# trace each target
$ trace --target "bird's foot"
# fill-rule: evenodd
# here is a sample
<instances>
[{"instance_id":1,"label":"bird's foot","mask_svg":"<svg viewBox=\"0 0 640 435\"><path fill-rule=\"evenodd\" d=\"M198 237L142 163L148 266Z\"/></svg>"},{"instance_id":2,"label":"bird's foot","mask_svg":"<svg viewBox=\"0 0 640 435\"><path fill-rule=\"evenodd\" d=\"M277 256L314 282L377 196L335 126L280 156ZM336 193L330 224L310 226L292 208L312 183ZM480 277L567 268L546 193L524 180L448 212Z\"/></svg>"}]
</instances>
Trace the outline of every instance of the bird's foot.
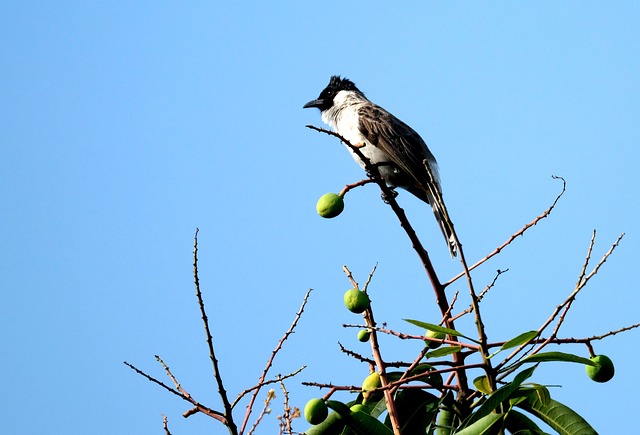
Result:
<instances>
[{"instance_id":1,"label":"bird's foot","mask_svg":"<svg viewBox=\"0 0 640 435\"><path fill-rule=\"evenodd\" d=\"M388 204L390 201L390 199L396 198L398 196L398 192L397 192L392 188L390 188L391 195L386 194L388 193L383 192L381 195L382 200L386 203Z\"/></svg>"}]
</instances>

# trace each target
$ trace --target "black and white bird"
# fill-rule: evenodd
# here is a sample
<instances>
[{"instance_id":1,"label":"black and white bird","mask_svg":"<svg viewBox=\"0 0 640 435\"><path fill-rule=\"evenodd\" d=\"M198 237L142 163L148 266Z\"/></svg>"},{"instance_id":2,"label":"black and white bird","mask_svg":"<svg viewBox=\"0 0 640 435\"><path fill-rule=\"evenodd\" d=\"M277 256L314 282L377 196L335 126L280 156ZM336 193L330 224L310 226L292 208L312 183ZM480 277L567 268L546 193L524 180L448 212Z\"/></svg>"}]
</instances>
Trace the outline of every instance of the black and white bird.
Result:
<instances>
[{"instance_id":1,"label":"black and white bird","mask_svg":"<svg viewBox=\"0 0 640 435\"><path fill-rule=\"evenodd\" d=\"M332 76L328 85L320 94L318 98L305 104L304 108L319 108L323 122L330 126L337 133L353 145L358 146L363 155L374 165L378 167L381 175L389 186L403 188L431 206L448 245L452 257L456 257L457 251L456 243L441 200L441 189L436 160L421 137L409 126L381 107L368 100L351 80L337 76ZM347 147L355 160L364 168L365 164L351 148Z\"/></svg>"}]
</instances>

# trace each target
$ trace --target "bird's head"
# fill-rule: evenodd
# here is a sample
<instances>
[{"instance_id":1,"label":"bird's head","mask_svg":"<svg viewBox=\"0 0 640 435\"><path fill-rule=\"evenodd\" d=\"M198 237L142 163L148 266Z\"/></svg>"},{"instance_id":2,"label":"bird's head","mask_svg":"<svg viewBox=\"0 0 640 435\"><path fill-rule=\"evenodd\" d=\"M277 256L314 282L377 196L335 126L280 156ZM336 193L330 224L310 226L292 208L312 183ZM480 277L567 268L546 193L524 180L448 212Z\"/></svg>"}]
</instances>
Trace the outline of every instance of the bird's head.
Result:
<instances>
[{"instance_id":1,"label":"bird's head","mask_svg":"<svg viewBox=\"0 0 640 435\"><path fill-rule=\"evenodd\" d=\"M310 101L303 106L303 108L310 108L314 107L324 111L332 107L336 96L342 91L349 92L349 91L354 92L364 97L364 96L351 80L334 75L331 78L329 83L321 93L317 99Z\"/></svg>"}]
</instances>

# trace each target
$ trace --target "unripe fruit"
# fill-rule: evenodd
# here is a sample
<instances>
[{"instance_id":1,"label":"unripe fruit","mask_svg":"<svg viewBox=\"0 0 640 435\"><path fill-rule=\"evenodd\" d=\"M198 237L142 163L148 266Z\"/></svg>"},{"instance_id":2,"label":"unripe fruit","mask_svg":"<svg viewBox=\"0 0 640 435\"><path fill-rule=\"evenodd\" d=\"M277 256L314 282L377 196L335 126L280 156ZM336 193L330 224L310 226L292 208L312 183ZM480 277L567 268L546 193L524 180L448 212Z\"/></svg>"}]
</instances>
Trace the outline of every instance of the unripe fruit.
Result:
<instances>
[{"instance_id":1,"label":"unripe fruit","mask_svg":"<svg viewBox=\"0 0 640 435\"><path fill-rule=\"evenodd\" d=\"M339 215L344 209L344 202L343 197L339 195L334 193L327 193L320 197L316 205L317 212L321 217L326 218L333 218Z\"/></svg>"},{"instance_id":2,"label":"unripe fruit","mask_svg":"<svg viewBox=\"0 0 640 435\"><path fill-rule=\"evenodd\" d=\"M351 312L359 314L365 311L369 306L369 299L367 295L359 289L353 288L344 293L344 301L345 305Z\"/></svg>"},{"instance_id":3,"label":"unripe fruit","mask_svg":"<svg viewBox=\"0 0 640 435\"><path fill-rule=\"evenodd\" d=\"M589 377L596 382L604 383L612 379L614 375L615 371L614 366L611 360L605 355L598 355L590 358L592 362L597 364L594 366L585 366L586 372Z\"/></svg>"},{"instance_id":4,"label":"unripe fruit","mask_svg":"<svg viewBox=\"0 0 640 435\"><path fill-rule=\"evenodd\" d=\"M349 408L353 412L361 412L368 413L368 409L365 405L361 404L355 404Z\"/></svg>"},{"instance_id":5,"label":"unripe fruit","mask_svg":"<svg viewBox=\"0 0 640 435\"><path fill-rule=\"evenodd\" d=\"M446 334L442 332L438 332L429 330L427 330L425 334L425 337L430 338L434 338L440 340L442 340L446 338ZM442 344L442 342L431 341L429 340L425 340L425 342L430 349L434 349L440 347Z\"/></svg>"},{"instance_id":6,"label":"unripe fruit","mask_svg":"<svg viewBox=\"0 0 640 435\"><path fill-rule=\"evenodd\" d=\"M379 372L373 372L364 380L362 385L363 399L362 404L364 404L370 399L374 399L380 392L371 391L382 386Z\"/></svg>"},{"instance_id":7,"label":"unripe fruit","mask_svg":"<svg viewBox=\"0 0 640 435\"><path fill-rule=\"evenodd\" d=\"M357 335L358 340L362 342L366 342L369 340L370 336L370 331L366 329L363 329L359 331Z\"/></svg>"},{"instance_id":8,"label":"unripe fruit","mask_svg":"<svg viewBox=\"0 0 640 435\"><path fill-rule=\"evenodd\" d=\"M310 424L315 425L322 423L327 417L328 413L328 407L322 399L315 398L308 401L304 408L304 414L305 418Z\"/></svg>"}]
</instances>

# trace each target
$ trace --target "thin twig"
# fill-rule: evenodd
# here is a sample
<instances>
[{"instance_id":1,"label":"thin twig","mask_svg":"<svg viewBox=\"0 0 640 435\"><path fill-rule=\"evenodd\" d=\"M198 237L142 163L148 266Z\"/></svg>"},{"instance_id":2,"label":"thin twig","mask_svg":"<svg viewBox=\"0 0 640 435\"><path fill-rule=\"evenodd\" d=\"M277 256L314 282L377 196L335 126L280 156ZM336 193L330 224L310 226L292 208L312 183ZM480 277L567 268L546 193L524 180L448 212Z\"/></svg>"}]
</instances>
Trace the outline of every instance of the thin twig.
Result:
<instances>
[{"instance_id":1,"label":"thin twig","mask_svg":"<svg viewBox=\"0 0 640 435\"><path fill-rule=\"evenodd\" d=\"M194 399L183 389L179 385L173 376L174 375L169 375L177 386L178 390L172 388L160 381L137 368L128 362L123 362L125 364L137 373L152 382L160 386L166 390L188 402L195 406L195 412L200 412L219 421L229 428L228 423L225 415L222 413L211 409L201 404ZM161 363L165 367L167 371L168 369L165 364ZM188 417L187 413L186 412L183 416ZM159 357L155 357L160 361Z\"/></svg>"},{"instance_id":2,"label":"thin twig","mask_svg":"<svg viewBox=\"0 0 640 435\"><path fill-rule=\"evenodd\" d=\"M212 335L210 329L209 324L199 283L198 264L198 236L199 230L197 227L194 238L193 263L193 267L194 281L196 289L196 294L206 335L206 340L209 351L209 357L211 361L214 375L218 388L218 392L224 406L225 412L226 423L229 429L230 433L234 435L238 433L236 424L233 420L231 405L228 398L219 369L218 362L214 349Z\"/></svg>"},{"instance_id":3,"label":"thin twig","mask_svg":"<svg viewBox=\"0 0 640 435\"><path fill-rule=\"evenodd\" d=\"M363 290L366 294L367 290L367 289L377 269L378 265L378 263L376 263L373 268L369 275L367 280L364 285Z\"/></svg>"},{"instance_id":4,"label":"thin twig","mask_svg":"<svg viewBox=\"0 0 640 435\"><path fill-rule=\"evenodd\" d=\"M386 328L365 326L356 324L343 324L342 326L346 328L366 328L371 331L375 330L375 331L394 336L400 339L407 340L411 340L432 341L441 344L442 343L469 349L473 351L477 351L481 348L478 345L462 342L455 340L432 338L421 335L415 335L403 333Z\"/></svg>"},{"instance_id":5,"label":"thin twig","mask_svg":"<svg viewBox=\"0 0 640 435\"><path fill-rule=\"evenodd\" d=\"M556 308L551 316L539 330L539 336L555 318L562 308L563 311L558 320L557 324L549 338L554 339L566 316L569 308L575 299L577 295L587 284L590 279L597 274L600 267L605 263L607 259L613 252L625 234L622 233L589 274L585 278L584 274L591 256L592 251L595 241L596 231L594 230L581 274L573 292L569 295L565 301ZM542 343L531 353L533 354L537 353L545 347L547 343Z\"/></svg>"},{"instance_id":6,"label":"thin twig","mask_svg":"<svg viewBox=\"0 0 640 435\"><path fill-rule=\"evenodd\" d=\"M374 328L371 332L369 341L371 345L371 348L376 367L380 377L381 384L384 388L389 382L386 372L386 367L381 354L376 332ZM389 389L385 389L384 394L389 418L395 435L401 435L401 430L399 417L393 399L393 395ZM369 306L363 313L364 320L368 327L375 328L376 324L371 306Z\"/></svg>"},{"instance_id":7,"label":"thin twig","mask_svg":"<svg viewBox=\"0 0 640 435\"><path fill-rule=\"evenodd\" d=\"M355 188L369 184L375 182L371 179L365 179L358 182L351 184L347 184L342 190L339 194L339 195L343 197L347 194L346 193Z\"/></svg>"},{"instance_id":8,"label":"thin twig","mask_svg":"<svg viewBox=\"0 0 640 435\"><path fill-rule=\"evenodd\" d=\"M451 319L454 320L456 319L451 317L451 312L457 300L459 294L460 293L456 290L454 294L447 310L443 315L439 325L446 323L447 319Z\"/></svg>"},{"instance_id":9,"label":"thin twig","mask_svg":"<svg viewBox=\"0 0 640 435\"><path fill-rule=\"evenodd\" d=\"M639 323L625 327L612 331L606 333L601 335L589 337L584 340L590 341L594 341L601 340L607 337L615 335L619 333L623 332L640 327L640 323Z\"/></svg>"},{"instance_id":10,"label":"thin twig","mask_svg":"<svg viewBox=\"0 0 640 435\"><path fill-rule=\"evenodd\" d=\"M287 434L293 434L292 423L293 419L300 417L300 409L296 407L291 408L289 402L289 394L287 390L284 381L283 383L284 378L279 375L278 378L281 388L283 392L283 407L284 411L282 416L278 418L281 422L281 429L280 434L284 433L285 430Z\"/></svg>"},{"instance_id":11,"label":"thin twig","mask_svg":"<svg viewBox=\"0 0 640 435\"><path fill-rule=\"evenodd\" d=\"M244 433L245 428L251 414L253 405L260 390L265 381L266 376L273 363L276 356L282 347L284 343L292 333L298 322L303 312L312 289L309 289L304 296L303 301L291 325L282 338L281 338L276 347L273 351L259 379L255 389L250 399L241 428L240 433ZM235 405L241 397L240 395L234 402Z\"/></svg>"},{"instance_id":12,"label":"thin twig","mask_svg":"<svg viewBox=\"0 0 640 435\"><path fill-rule=\"evenodd\" d=\"M508 271L509 269L503 270L498 270L492 282L483 289L478 296L478 301L480 302L489 290L494 287L500 275ZM468 308L454 316L453 315L453 319L456 320L461 317L473 311L473 305L470 305Z\"/></svg>"},{"instance_id":13,"label":"thin twig","mask_svg":"<svg viewBox=\"0 0 640 435\"><path fill-rule=\"evenodd\" d=\"M375 365L375 361L373 359L369 358L366 357L356 352L346 348L339 342L338 343L339 347L341 352L342 352L351 357L361 362L365 362L371 365Z\"/></svg>"},{"instance_id":14,"label":"thin twig","mask_svg":"<svg viewBox=\"0 0 640 435\"><path fill-rule=\"evenodd\" d=\"M582 271L579 280L571 294L560 304L557 306L549 317L538 330L538 334L530 340L517 347L514 351L496 366L497 371L508 363L512 362L513 369L517 366L517 362L529 353L519 354L522 350L536 340L542 333L555 319L562 310L574 300L576 296L586 285L591 278L597 273L599 269L613 252L625 234L623 232L605 254L591 272L585 277ZM537 348L531 350L531 354L535 354L541 351L544 347L550 343L555 342L554 337L551 336L547 339L539 344ZM590 258L593 244L595 237L595 231L591 240L586 259L584 264L586 265ZM568 311L564 310L558 323L563 322ZM507 370L498 377L501 379L508 375L513 370ZM512 359L519 355L518 359L513 363ZM583 270L587 267L584 265Z\"/></svg>"},{"instance_id":15,"label":"thin twig","mask_svg":"<svg viewBox=\"0 0 640 435\"><path fill-rule=\"evenodd\" d=\"M163 428L165 432L165 435L171 435L171 433L168 427L168 420L166 415L162 414L161 413L163 420Z\"/></svg>"},{"instance_id":16,"label":"thin twig","mask_svg":"<svg viewBox=\"0 0 640 435\"><path fill-rule=\"evenodd\" d=\"M552 339L541 337L536 338L529 342L530 345L541 344L547 342L550 344L585 344L594 341L598 341L611 336L633 329L640 328L640 323L613 330L603 334L582 338L575 338L571 337L565 338L554 338ZM493 342L488 344L488 347L493 348L502 346L507 342L502 341L500 342Z\"/></svg>"},{"instance_id":17,"label":"thin twig","mask_svg":"<svg viewBox=\"0 0 640 435\"><path fill-rule=\"evenodd\" d=\"M429 351L429 347L424 347L420 353L409 366L402 375L399 381L408 382L407 379L410 375L409 374L414 368L418 366L425 355ZM393 395L397 389L402 383L402 382L394 388L392 386L391 391Z\"/></svg>"},{"instance_id":18,"label":"thin twig","mask_svg":"<svg viewBox=\"0 0 640 435\"><path fill-rule=\"evenodd\" d=\"M562 190L555 199L551 206L547 210L537 217L531 222L525 225L522 229L515 233L505 242L485 257L468 268L470 272L499 253L507 246L512 243L515 239L525 233L530 228L534 226L543 219L549 216L551 212L565 192L566 188L566 182L563 177L556 176L552 176L553 179L558 179L562 180L563 184ZM460 278L466 275L464 271L463 271L442 285L445 287L445 288Z\"/></svg>"},{"instance_id":19,"label":"thin twig","mask_svg":"<svg viewBox=\"0 0 640 435\"><path fill-rule=\"evenodd\" d=\"M138 374L144 377L150 381L158 385L173 394L181 398L184 398L182 394L178 391L170 387L161 381L144 372L128 362L124 361L124 364L133 370Z\"/></svg>"},{"instance_id":20,"label":"thin twig","mask_svg":"<svg viewBox=\"0 0 640 435\"><path fill-rule=\"evenodd\" d=\"M270 413L271 409L269 407L271 401L276 397L274 389L270 389L267 394L267 398L264 401L264 405L258 417L248 433L248 435L252 435L259 424L262 420L265 415Z\"/></svg>"},{"instance_id":21,"label":"thin twig","mask_svg":"<svg viewBox=\"0 0 640 435\"><path fill-rule=\"evenodd\" d=\"M576 297L581 288L581 283L583 282L586 272L589 263L595 242L596 236L596 231L594 228L592 236L581 272L575 286L575 290L566 301L562 312L556 325L549 337L549 339L553 339L557 337L557 333L558 333L561 326L564 322L564 320ZM544 344L541 346L544 347Z\"/></svg>"},{"instance_id":22,"label":"thin twig","mask_svg":"<svg viewBox=\"0 0 640 435\"><path fill-rule=\"evenodd\" d=\"M343 265L343 270L347 276L353 287L354 288L359 289L359 286L357 282L353 276L352 272L350 271L346 265Z\"/></svg>"},{"instance_id":23,"label":"thin twig","mask_svg":"<svg viewBox=\"0 0 640 435\"><path fill-rule=\"evenodd\" d=\"M293 372L286 375L280 375L275 379L267 380L258 385L255 385L241 392L232 403L232 407L236 408L235 407L240 400L247 394L253 391L271 384L277 383L282 380L290 378L295 376L304 370L307 366L305 365Z\"/></svg>"}]
</instances>

